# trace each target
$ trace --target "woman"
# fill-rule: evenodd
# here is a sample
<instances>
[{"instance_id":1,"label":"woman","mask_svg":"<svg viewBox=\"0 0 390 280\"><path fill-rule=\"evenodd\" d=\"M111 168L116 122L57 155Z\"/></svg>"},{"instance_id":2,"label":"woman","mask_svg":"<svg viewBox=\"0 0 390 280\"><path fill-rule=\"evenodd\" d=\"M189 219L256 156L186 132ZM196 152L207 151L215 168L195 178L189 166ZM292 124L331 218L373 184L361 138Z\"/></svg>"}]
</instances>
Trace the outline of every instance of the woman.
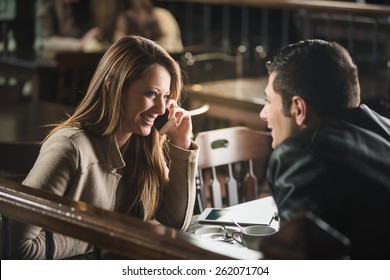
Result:
<instances>
[{"instance_id":1,"label":"woman","mask_svg":"<svg viewBox=\"0 0 390 280\"><path fill-rule=\"evenodd\" d=\"M100 8L94 0L39 0L36 2L35 25L35 37L34 48L44 55L49 57L54 56L56 52L63 51L89 51L93 51L96 44L96 37L100 31L98 24L98 12L96 7ZM103 6L107 10L110 5ZM107 14L114 13L110 11L106 11Z\"/></svg>"},{"instance_id":2,"label":"woman","mask_svg":"<svg viewBox=\"0 0 390 280\"><path fill-rule=\"evenodd\" d=\"M104 45L109 45L114 42L127 35L139 35L155 41L166 50L171 53L179 52L183 51L183 45L179 26L174 16L166 9L154 6L152 0L122 0L117 3L117 16L114 16L108 21L101 34L97 36L101 42L107 42L101 47L104 48Z\"/></svg>"},{"instance_id":3,"label":"woman","mask_svg":"<svg viewBox=\"0 0 390 280\"><path fill-rule=\"evenodd\" d=\"M43 144L38 159L23 184L94 205L105 209L129 214L147 221L156 220L162 224L184 230L190 223L195 200L195 178L198 147L191 139L192 125L189 113L177 105L182 88L180 68L164 49L152 41L138 36L127 36L115 43L103 56L90 83L86 95L72 116L54 128ZM45 234L41 227L23 225L16 223L12 226L14 241L15 258L45 258ZM54 258L59 259L86 253L92 250L92 245L54 233ZM153 125L156 118L167 110L176 118L176 124L168 130L167 135L160 135Z\"/></svg>"}]
</instances>

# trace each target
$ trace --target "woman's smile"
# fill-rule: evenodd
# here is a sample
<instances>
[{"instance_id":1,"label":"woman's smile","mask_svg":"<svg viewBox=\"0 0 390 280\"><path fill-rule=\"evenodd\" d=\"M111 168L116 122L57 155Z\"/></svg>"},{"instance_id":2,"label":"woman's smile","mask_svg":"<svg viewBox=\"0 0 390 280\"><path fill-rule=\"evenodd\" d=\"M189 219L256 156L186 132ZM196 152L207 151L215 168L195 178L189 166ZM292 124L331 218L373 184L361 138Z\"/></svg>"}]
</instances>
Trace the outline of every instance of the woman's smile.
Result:
<instances>
[{"instance_id":1,"label":"woman's smile","mask_svg":"<svg viewBox=\"0 0 390 280\"><path fill-rule=\"evenodd\" d=\"M147 124L147 125L152 126L154 122L155 119L157 118L158 114L156 114L152 115L152 116L145 113L143 113L142 112L141 117Z\"/></svg>"},{"instance_id":2,"label":"woman's smile","mask_svg":"<svg viewBox=\"0 0 390 280\"><path fill-rule=\"evenodd\" d=\"M149 135L155 120L158 116L164 113L166 108L170 93L171 78L169 73L165 67L156 64L150 67L140 79L133 82L125 91L123 99L123 109L126 113L123 118L121 130L117 135L117 139L118 143L124 143L130 136L133 133L145 136Z\"/></svg>"}]
</instances>

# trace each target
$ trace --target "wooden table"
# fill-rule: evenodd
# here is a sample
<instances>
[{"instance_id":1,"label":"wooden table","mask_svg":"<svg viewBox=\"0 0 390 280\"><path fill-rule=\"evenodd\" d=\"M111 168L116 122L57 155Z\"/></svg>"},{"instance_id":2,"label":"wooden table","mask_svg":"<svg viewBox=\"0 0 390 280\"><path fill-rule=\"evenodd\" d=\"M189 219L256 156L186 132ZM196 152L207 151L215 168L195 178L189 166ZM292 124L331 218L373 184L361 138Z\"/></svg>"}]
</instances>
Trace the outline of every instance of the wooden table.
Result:
<instances>
[{"instance_id":1,"label":"wooden table","mask_svg":"<svg viewBox=\"0 0 390 280\"><path fill-rule=\"evenodd\" d=\"M265 216L270 216L265 219L269 226L274 228L278 231L280 227L279 221L272 218L274 214L278 211L274 200L272 196L266 197L239 204L225 208L235 211L239 211L241 213L248 213L252 214L262 212L266 212ZM234 241L232 242L224 242L216 240L213 240L198 233L206 229L210 230L214 230L220 227L219 225L207 224L199 224L198 219L199 215L194 215L192 218L191 223L189 227L186 231L190 235L195 235L197 238L206 240L208 239L212 242L218 245L227 245L231 246L232 251L236 248L246 248L240 244ZM239 231L238 227L228 225L227 227L228 231ZM256 252L260 255L257 258L261 259L264 257L261 252L253 251L252 253Z\"/></svg>"},{"instance_id":2,"label":"wooden table","mask_svg":"<svg viewBox=\"0 0 390 280\"><path fill-rule=\"evenodd\" d=\"M66 118L66 114L70 114L74 112L74 108L54 103L40 101L38 102L33 102L23 103L0 109L0 142L41 142L45 137L51 128L52 127L44 127L45 125L50 124L57 123Z\"/></svg>"},{"instance_id":3,"label":"wooden table","mask_svg":"<svg viewBox=\"0 0 390 280\"><path fill-rule=\"evenodd\" d=\"M88 242L102 248L102 252L113 252L112 259L119 259L142 260L146 259L161 260L222 260L237 259L258 260L263 256L260 252L208 239L168 227L145 222L126 214L107 211L80 201L73 201L66 197L61 197L50 193L0 179L0 214L4 217L3 226L6 217L27 223L39 225L49 231L55 232Z\"/></svg>"},{"instance_id":4,"label":"wooden table","mask_svg":"<svg viewBox=\"0 0 390 280\"><path fill-rule=\"evenodd\" d=\"M200 107L205 104L209 104L210 108L206 115L228 121L230 126L237 125L244 125L255 129L266 130L266 122L260 119L259 114L265 103L264 91L269 79L266 77L262 78L242 78L230 80L222 80L188 85L185 87L189 104L191 110Z\"/></svg>"},{"instance_id":5,"label":"wooden table","mask_svg":"<svg viewBox=\"0 0 390 280\"><path fill-rule=\"evenodd\" d=\"M4 108L0 108L0 176L11 174L25 174L31 169L38 155L40 145L49 132L54 127L48 127L44 125L57 123L66 118L66 114L71 114L74 110L73 108L64 106L58 104L46 102L29 102L31 103L20 104Z\"/></svg>"},{"instance_id":6,"label":"wooden table","mask_svg":"<svg viewBox=\"0 0 390 280\"><path fill-rule=\"evenodd\" d=\"M273 214L278 212L277 207L274 200L272 196L265 197L250 201L231 206L225 208L230 210L237 211L243 213L248 213L253 215L255 213L261 211L263 212L262 215L267 217L265 219L266 223L270 222L269 225L279 231L279 220L270 219L273 217ZM188 229L187 228L187 232L191 233L195 233L197 229L213 226L217 226L219 225L207 224L199 224L198 219L199 215L194 215L191 221L191 223Z\"/></svg>"},{"instance_id":7,"label":"wooden table","mask_svg":"<svg viewBox=\"0 0 390 280\"><path fill-rule=\"evenodd\" d=\"M8 79L13 78L20 82L24 83L28 81L32 83L31 97L35 101L41 99L46 99L53 89L54 82L57 74L57 66L55 61L35 53L32 51L27 51L25 52L20 52L6 56L0 56L0 75Z\"/></svg>"}]
</instances>

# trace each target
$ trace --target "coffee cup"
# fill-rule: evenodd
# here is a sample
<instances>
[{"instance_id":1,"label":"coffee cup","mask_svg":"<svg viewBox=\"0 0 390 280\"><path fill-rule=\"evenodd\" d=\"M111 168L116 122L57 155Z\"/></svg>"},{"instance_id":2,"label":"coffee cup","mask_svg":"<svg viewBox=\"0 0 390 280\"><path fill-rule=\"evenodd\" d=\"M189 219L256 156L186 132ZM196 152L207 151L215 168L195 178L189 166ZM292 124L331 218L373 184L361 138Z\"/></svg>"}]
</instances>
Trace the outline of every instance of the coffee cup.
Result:
<instances>
[{"instance_id":1,"label":"coffee cup","mask_svg":"<svg viewBox=\"0 0 390 280\"><path fill-rule=\"evenodd\" d=\"M257 250L259 250L259 247L262 240L266 237L275 233L276 229L270 226L252 225L253 226L248 226L244 228L245 232L241 231L236 231L232 233L232 236L235 241L244 246L250 249Z\"/></svg>"}]
</instances>

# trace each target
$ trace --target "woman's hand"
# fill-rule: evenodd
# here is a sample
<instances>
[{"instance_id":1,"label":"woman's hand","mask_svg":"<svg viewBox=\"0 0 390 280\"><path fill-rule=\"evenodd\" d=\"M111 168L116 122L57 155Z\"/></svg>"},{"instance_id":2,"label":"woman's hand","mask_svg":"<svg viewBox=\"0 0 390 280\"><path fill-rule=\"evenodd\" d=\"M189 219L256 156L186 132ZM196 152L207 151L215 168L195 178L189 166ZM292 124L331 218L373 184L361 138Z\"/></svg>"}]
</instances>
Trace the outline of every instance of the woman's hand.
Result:
<instances>
[{"instance_id":1,"label":"woman's hand","mask_svg":"<svg viewBox=\"0 0 390 280\"><path fill-rule=\"evenodd\" d=\"M192 121L189 112L182 108L177 105L176 101L170 99L168 108L170 113L169 116L172 117L174 116L176 119L176 123L168 130L167 135L170 139L173 144L181 148L185 149L189 149L191 145L192 127Z\"/></svg>"}]
</instances>

